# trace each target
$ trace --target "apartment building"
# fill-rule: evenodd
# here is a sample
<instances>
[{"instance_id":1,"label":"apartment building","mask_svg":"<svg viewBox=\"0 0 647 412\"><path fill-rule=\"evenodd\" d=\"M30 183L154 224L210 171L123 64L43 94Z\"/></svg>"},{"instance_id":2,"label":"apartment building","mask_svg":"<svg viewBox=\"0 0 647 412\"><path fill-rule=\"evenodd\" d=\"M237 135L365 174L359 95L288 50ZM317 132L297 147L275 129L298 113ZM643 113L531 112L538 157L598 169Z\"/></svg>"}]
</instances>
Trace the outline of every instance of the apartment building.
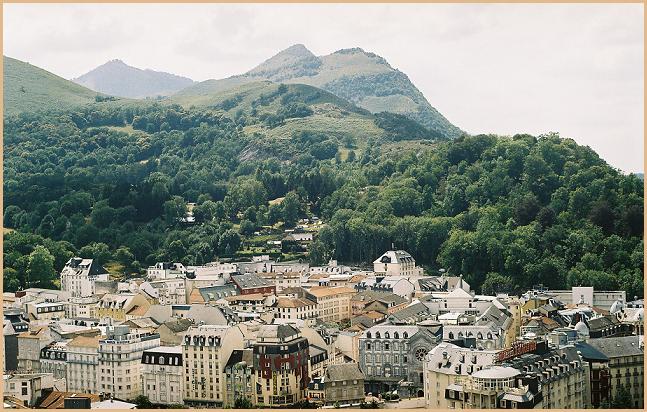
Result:
<instances>
[{"instance_id":1,"label":"apartment building","mask_svg":"<svg viewBox=\"0 0 647 412\"><path fill-rule=\"evenodd\" d=\"M100 393L97 382L99 359L99 336L92 337L78 336L67 343L66 376L67 392L90 393Z\"/></svg>"},{"instance_id":2,"label":"apartment building","mask_svg":"<svg viewBox=\"0 0 647 412\"><path fill-rule=\"evenodd\" d=\"M290 325L264 325L259 328L256 341L253 345L254 367L256 375L257 398L255 403L270 407L292 405L305 399L309 380L308 366L309 354L309 347L308 340L302 336L299 330Z\"/></svg>"},{"instance_id":3,"label":"apartment building","mask_svg":"<svg viewBox=\"0 0 647 412\"><path fill-rule=\"evenodd\" d=\"M185 335L182 347L184 370L183 380L184 386L184 399L187 404L203 407L222 407L225 400L225 380L223 375L224 367L235 349L244 347L244 335L238 326L210 325L191 326Z\"/></svg>"},{"instance_id":4,"label":"apartment building","mask_svg":"<svg viewBox=\"0 0 647 412\"><path fill-rule=\"evenodd\" d=\"M95 294L95 282L100 281L109 281L109 276L107 271L92 259L85 259L74 257L67 262L60 275L61 290L71 293L71 297L88 297Z\"/></svg>"},{"instance_id":5,"label":"apartment building","mask_svg":"<svg viewBox=\"0 0 647 412\"><path fill-rule=\"evenodd\" d=\"M35 329L18 334L17 338L18 354L18 370L24 371L40 372L41 350L53 341L49 328L45 327L40 327Z\"/></svg>"},{"instance_id":6,"label":"apartment building","mask_svg":"<svg viewBox=\"0 0 647 412\"><path fill-rule=\"evenodd\" d=\"M306 298L316 303L317 317L323 322L338 322L344 319L350 319L351 315L351 298L357 292L353 289L345 287L311 287L306 294Z\"/></svg>"},{"instance_id":7,"label":"apartment building","mask_svg":"<svg viewBox=\"0 0 647 412\"><path fill-rule=\"evenodd\" d=\"M41 349L40 358L40 373L52 373L54 379L66 379L67 356L68 350L67 345L71 340L65 340L63 341L53 342Z\"/></svg>"},{"instance_id":8,"label":"apartment building","mask_svg":"<svg viewBox=\"0 0 647 412\"><path fill-rule=\"evenodd\" d=\"M97 314L98 319L111 319L115 321L127 321L130 315L137 311L143 312L141 318L151 305L151 304L142 294L128 293L122 293L118 294L110 293L105 295L98 301Z\"/></svg>"},{"instance_id":9,"label":"apartment building","mask_svg":"<svg viewBox=\"0 0 647 412\"><path fill-rule=\"evenodd\" d=\"M257 402L255 391L255 374L253 368L253 352L251 348L246 349L237 349L232 352L224 368L225 390L224 407L232 407L236 406L236 401L244 399L253 405Z\"/></svg>"},{"instance_id":10,"label":"apartment building","mask_svg":"<svg viewBox=\"0 0 647 412\"><path fill-rule=\"evenodd\" d=\"M280 319L285 319L294 321L301 320L313 323L317 317L317 304L312 300L300 298L278 298L273 309L275 312L275 318Z\"/></svg>"},{"instance_id":11,"label":"apartment building","mask_svg":"<svg viewBox=\"0 0 647 412\"><path fill-rule=\"evenodd\" d=\"M169 405L176 404L183 404L184 383L183 382L183 367L182 346L160 346L152 349L144 350L141 358L142 392L152 403Z\"/></svg>"},{"instance_id":12,"label":"apartment building","mask_svg":"<svg viewBox=\"0 0 647 412\"><path fill-rule=\"evenodd\" d=\"M644 408L644 342L641 336L633 336L600 338L598 339L589 339L588 344L606 356L609 360L610 395L614 399L619 393L622 387L629 389L632 399L635 408Z\"/></svg>"},{"instance_id":13,"label":"apartment building","mask_svg":"<svg viewBox=\"0 0 647 412\"><path fill-rule=\"evenodd\" d=\"M118 325L107 328L105 338L99 339L98 358L99 362L98 369L98 381L99 391L118 399L125 400L131 400L142 394L141 357L144 351L160 346L159 334L132 330L127 326Z\"/></svg>"}]
</instances>

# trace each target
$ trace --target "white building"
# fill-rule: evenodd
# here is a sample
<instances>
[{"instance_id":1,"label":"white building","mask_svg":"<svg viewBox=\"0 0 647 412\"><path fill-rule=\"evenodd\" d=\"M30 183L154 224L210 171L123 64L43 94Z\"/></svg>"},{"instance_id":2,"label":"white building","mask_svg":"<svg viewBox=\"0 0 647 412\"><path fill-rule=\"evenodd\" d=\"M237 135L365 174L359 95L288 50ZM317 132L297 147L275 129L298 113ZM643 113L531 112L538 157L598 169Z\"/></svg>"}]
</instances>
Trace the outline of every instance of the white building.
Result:
<instances>
[{"instance_id":1,"label":"white building","mask_svg":"<svg viewBox=\"0 0 647 412\"><path fill-rule=\"evenodd\" d=\"M386 252L373 262L374 266L374 272L378 274L383 274L387 276L402 276L406 277L415 276L419 276L423 274L422 268L416 266L414 258L407 252L402 250L392 250Z\"/></svg>"},{"instance_id":2,"label":"white building","mask_svg":"<svg viewBox=\"0 0 647 412\"><path fill-rule=\"evenodd\" d=\"M161 346L156 348L144 351L141 359L142 367L142 387L143 393L152 403L159 404L183 404L183 399L184 387L182 379L183 373L183 369L182 346Z\"/></svg>"},{"instance_id":3,"label":"white building","mask_svg":"<svg viewBox=\"0 0 647 412\"><path fill-rule=\"evenodd\" d=\"M109 276L105 269L91 259L85 259L74 257L67 262L60 275L61 285L61 290L70 292L72 297L86 297L94 295L95 291L95 281L109 281Z\"/></svg>"},{"instance_id":4,"label":"white building","mask_svg":"<svg viewBox=\"0 0 647 412\"><path fill-rule=\"evenodd\" d=\"M154 265L147 268L147 279L152 280L158 280L171 279L175 278L184 277L186 272L186 268L180 263L164 262L159 262Z\"/></svg>"},{"instance_id":5,"label":"white building","mask_svg":"<svg viewBox=\"0 0 647 412\"><path fill-rule=\"evenodd\" d=\"M171 278L167 279L154 281L144 282L139 286L140 290L157 299L160 305L186 304L186 293L185 284L186 280L183 278Z\"/></svg>"},{"instance_id":6,"label":"white building","mask_svg":"<svg viewBox=\"0 0 647 412\"><path fill-rule=\"evenodd\" d=\"M67 391L71 392L90 393L100 393L97 383L99 357L98 350L100 336L91 337L81 336L77 336L67 344L67 358L66 377Z\"/></svg>"},{"instance_id":7,"label":"white building","mask_svg":"<svg viewBox=\"0 0 647 412\"><path fill-rule=\"evenodd\" d=\"M293 299L289 298L278 298L274 307L276 319L283 319L295 321L299 320L303 320L307 325L311 326L315 324L317 315L317 304L309 299L297 298Z\"/></svg>"},{"instance_id":8,"label":"white building","mask_svg":"<svg viewBox=\"0 0 647 412\"><path fill-rule=\"evenodd\" d=\"M106 337L99 341L99 356L98 377L99 391L119 399L130 400L142 394L141 381L141 357L144 351L160 346L160 334L146 332L142 333L136 330L130 331L128 326L113 326L106 330Z\"/></svg>"},{"instance_id":9,"label":"white building","mask_svg":"<svg viewBox=\"0 0 647 412\"><path fill-rule=\"evenodd\" d=\"M87 319L96 317L97 308L99 300L98 295L87 297L81 297L71 298L66 302L64 302L65 310L65 317L69 319L79 318L83 318Z\"/></svg>"}]
</instances>

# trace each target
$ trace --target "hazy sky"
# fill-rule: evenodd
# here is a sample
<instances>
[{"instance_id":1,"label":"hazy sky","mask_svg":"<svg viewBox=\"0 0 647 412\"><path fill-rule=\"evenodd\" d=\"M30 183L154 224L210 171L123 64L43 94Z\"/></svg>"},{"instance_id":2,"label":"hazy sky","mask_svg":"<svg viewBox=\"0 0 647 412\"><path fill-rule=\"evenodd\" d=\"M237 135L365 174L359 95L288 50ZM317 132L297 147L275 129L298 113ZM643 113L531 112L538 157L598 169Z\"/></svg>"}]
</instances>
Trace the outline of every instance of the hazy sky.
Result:
<instances>
[{"instance_id":1,"label":"hazy sky","mask_svg":"<svg viewBox=\"0 0 647 412\"><path fill-rule=\"evenodd\" d=\"M133 66L166 71L200 80L226 77L246 71L291 44L302 43L318 56L343 48L359 47L385 57L392 66L406 73L432 104L454 124L471 133L512 134L522 132L537 134L554 131L595 149L610 164L625 171L643 171L643 115L644 107L643 4L515 5L438 4L416 5L303 5L234 5L230 4L178 5L93 5L32 5L4 4L4 54L26 61L67 78L74 78L111 59L118 58Z\"/></svg>"}]
</instances>

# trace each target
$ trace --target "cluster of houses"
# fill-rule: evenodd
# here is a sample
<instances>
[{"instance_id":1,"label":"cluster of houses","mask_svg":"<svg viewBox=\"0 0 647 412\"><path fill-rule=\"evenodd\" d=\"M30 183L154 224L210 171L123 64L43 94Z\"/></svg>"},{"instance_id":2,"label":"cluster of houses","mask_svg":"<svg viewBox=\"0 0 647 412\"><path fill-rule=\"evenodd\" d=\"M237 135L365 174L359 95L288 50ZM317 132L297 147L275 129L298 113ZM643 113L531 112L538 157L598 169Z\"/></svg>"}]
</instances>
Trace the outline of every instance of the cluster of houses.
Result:
<instances>
[{"instance_id":1,"label":"cluster of houses","mask_svg":"<svg viewBox=\"0 0 647 412\"><path fill-rule=\"evenodd\" d=\"M118 282L90 259L71 258L60 274L60 290L32 288L3 295L4 333L4 407L9 408L134 408L143 397L155 405L199 407L279 407L313 405L335 408L383 405L412 398L418 406L433 408L590 408L603 406L628 390L633 408L644 407L643 301L627 301L624 291L596 291L586 286L564 291L548 290L539 286L520 296L477 294L461 276L427 275L407 251L391 250L376 258L372 268L355 268L332 261L324 267L300 262L278 262L260 255L250 261L188 266L178 262L162 262L148 268L145 276Z\"/></svg>"}]
</instances>

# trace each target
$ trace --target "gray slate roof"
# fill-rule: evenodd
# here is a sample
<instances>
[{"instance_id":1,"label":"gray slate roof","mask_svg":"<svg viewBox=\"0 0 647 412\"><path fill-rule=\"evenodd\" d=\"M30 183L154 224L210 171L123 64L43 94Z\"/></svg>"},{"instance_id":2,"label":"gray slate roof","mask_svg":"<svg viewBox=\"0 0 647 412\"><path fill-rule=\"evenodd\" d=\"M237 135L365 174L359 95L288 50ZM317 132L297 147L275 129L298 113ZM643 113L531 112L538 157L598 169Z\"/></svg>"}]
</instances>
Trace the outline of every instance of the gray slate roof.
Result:
<instances>
[{"instance_id":1,"label":"gray slate roof","mask_svg":"<svg viewBox=\"0 0 647 412\"><path fill-rule=\"evenodd\" d=\"M593 347L608 357L611 358L626 356L644 355L644 350L640 347L639 336L627 336L625 337L613 337L590 339L588 343Z\"/></svg>"},{"instance_id":2,"label":"gray slate roof","mask_svg":"<svg viewBox=\"0 0 647 412\"><path fill-rule=\"evenodd\" d=\"M364 380L364 375L359 368L358 363L348 363L346 364L337 364L329 365L326 370L325 374L326 382L336 381L353 380Z\"/></svg>"}]
</instances>

